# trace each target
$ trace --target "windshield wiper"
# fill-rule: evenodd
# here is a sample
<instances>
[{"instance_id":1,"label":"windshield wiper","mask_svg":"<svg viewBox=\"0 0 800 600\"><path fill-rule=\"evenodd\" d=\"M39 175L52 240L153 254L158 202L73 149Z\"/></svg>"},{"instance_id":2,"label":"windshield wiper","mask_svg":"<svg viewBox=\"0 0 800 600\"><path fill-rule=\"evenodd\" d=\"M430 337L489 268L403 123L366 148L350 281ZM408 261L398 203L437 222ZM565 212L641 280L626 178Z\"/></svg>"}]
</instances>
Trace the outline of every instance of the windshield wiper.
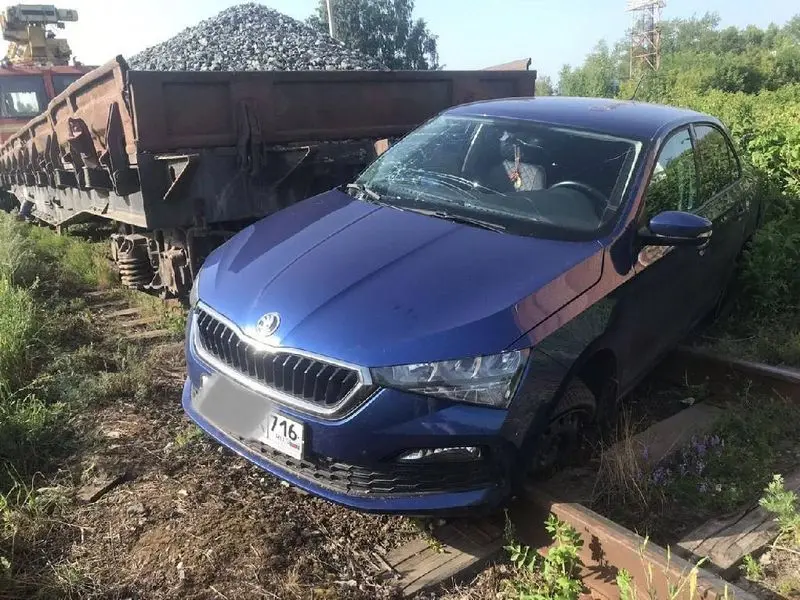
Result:
<instances>
[{"instance_id":1,"label":"windshield wiper","mask_svg":"<svg viewBox=\"0 0 800 600\"><path fill-rule=\"evenodd\" d=\"M370 201L383 207L391 208L396 210L403 211L407 209L384 200L384 195L380 194L363 184L355 183L348 183L344 188L355 190L361 194L363 199L364 195ZM397 199L397 196L389 196L389 198Z\"/></svg>"},{"instance_id":2,"label":"windshield wiper","mask_svg":"<svg viewBox=\"0 0 800 600\"><path fill-rule=\"evenodd\" d=\"M364 184L356 183L348 183L345 187L349 190L355 190L370 198L372 200L378 202L382 202L382 197L379 193L374 191Z\"/></svg>"},{"instance_id":3,"label":"windshield wiper","mask_svg":"<svg viewBox=\"0 0 800 600\"><path fill-rule=\"evenodd\" d=\"M421 214L434 217L439 218L453 222L470 225L493 231L502 232L508 230L505 226L495 223L468 216L459 215L440 210L409 208L408 210Z\"/></svg>"}]
</instances>

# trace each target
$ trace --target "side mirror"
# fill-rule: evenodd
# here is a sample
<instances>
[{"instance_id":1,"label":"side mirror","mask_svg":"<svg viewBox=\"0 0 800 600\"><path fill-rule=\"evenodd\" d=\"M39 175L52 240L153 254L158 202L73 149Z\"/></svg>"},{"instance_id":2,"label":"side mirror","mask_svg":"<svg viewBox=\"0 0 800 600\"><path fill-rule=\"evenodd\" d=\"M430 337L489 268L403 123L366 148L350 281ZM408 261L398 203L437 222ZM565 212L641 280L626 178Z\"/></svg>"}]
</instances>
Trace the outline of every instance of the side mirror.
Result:
<instances>
[{"instance_id":1,"label":"side mirror","mask_svg":"<svg viewBox=\"0 0 800 600\"><path fill-rule=\"evenodd\" d=\"M640 232L639 236L644 245L661 246L701 246L707 243L712 233L712 222L706 218L691 213L679 211L665 211L658 214L651 219L647 228Z\"/></svg>"}]
</instances>

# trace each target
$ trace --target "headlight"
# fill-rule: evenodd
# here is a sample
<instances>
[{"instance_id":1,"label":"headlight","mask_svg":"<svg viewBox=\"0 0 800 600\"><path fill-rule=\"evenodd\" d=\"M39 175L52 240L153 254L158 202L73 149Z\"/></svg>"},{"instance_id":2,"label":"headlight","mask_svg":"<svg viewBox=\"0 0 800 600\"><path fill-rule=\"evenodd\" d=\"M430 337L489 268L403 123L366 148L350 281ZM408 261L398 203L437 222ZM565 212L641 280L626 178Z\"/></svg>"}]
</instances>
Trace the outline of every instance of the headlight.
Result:
<instances>
[{"instance_id":1,"label":"headlight","mask_svg":"<svg viewBox=\"0 0 800 600\"><path fill-rule=\"evenodd\" d=\"M197 272L197 274L194 279L193 284L190 291L189 298L189 303L190 307L194 308L197 304L199 299L199 286L200 276L202 273L202 269Z\"/></svg>"},{"instance_id":2,"label":"headlight","mask_svg":"<svg viewBox=\"0 0 800 600\"><path fill-rule=\"evenodd\" d=\"M377 368L372 370L373 379L380 385L426 395L436 396L471 403L501 408L507 407L518 385L528 357L528 350L518 350L494 355L447 361Z\"/></svg>"}]
</instances>

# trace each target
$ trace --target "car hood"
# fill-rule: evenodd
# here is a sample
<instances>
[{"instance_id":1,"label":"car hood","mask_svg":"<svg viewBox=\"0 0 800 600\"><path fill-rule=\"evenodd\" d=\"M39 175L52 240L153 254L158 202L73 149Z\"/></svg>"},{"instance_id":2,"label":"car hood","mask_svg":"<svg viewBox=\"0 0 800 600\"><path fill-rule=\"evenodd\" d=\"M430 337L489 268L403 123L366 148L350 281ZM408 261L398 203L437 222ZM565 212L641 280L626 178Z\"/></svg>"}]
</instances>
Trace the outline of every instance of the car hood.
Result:
<instances>
[{"instance_id":1,"label":"car hood","mask_svg":"<svg viewBox=\"0 0 800 600\"><path fill-rule=\"evenodd\" d=\"M505 234L361 201L335 189L282 210L242 230L210 255L201 272L198 288L200 300L253 335L257 321L268 311L280 314L280 325L267 343L309 351L344 361L371 367L501 352L533 326L599 280L602 262L599 242L565 242Z\"/></svg>"}]
</instances>

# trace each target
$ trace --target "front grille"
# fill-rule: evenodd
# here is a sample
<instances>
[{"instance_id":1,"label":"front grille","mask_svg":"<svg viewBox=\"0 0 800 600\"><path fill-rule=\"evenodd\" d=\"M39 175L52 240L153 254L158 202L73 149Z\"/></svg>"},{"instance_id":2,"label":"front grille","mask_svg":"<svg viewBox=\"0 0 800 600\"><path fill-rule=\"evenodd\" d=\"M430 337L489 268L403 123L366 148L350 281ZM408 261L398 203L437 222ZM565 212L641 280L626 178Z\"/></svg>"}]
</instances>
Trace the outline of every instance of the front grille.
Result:
<instances>
[{"instance_id":1,"label":"front grille","mask_svg":"<svg viewBox=\"0 0 800 600\"><path fill-rule=\"evenodd\" d=\"M303 460L297 460L258 442L237 437L238 441L261 456L266 461L301 478L337 492L363 496L396 496L427 493L465 491L499 484L503 481L500 469L487 459L465 462L403 464L392 463L376 470L337 462L319 457L310 457Z\"/></svg>"},{"instance_id":2,"label":"front grille","mask_svg":"<svg viewBox=\"0 0 800 600\"><path fill-rule=\"evenodd\" d=\"M368 386L359 386L360 378L357 370L289 352L258 350L232 328L202 308L196 308L195 315L199 340L205 350L218 360L239 373L272 389L322 409L336 406L351 395L353 401L366 399L375 389Z\"/></svg>"}]
</instances>

